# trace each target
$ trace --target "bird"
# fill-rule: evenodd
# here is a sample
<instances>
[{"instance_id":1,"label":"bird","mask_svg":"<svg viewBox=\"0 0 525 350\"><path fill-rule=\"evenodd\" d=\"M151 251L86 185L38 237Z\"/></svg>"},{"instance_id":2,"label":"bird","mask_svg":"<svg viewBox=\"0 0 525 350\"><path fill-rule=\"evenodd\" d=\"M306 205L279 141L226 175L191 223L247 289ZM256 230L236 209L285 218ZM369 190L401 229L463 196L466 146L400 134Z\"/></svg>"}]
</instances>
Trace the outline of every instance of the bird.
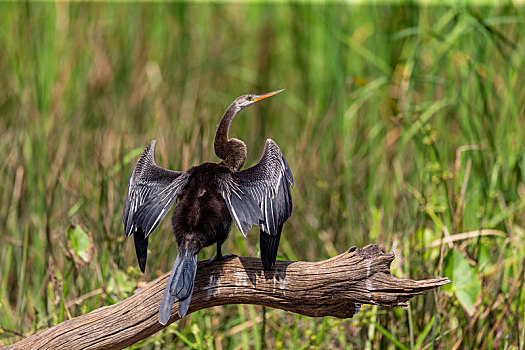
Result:
<instances>
[{"instance_id":1,"label":"bird","mask_svg":"<svg viewBox=\"0 0 525 350\"><path fill-rule=\"evenodd\" d=\"M228 136L230 126L237 114L247 107L283 91L283 89L263 94L246 94L235 99L225 111L217 128L214 141L214 151L221 161L217 163L207 162L184 171L173 171L158 166L155 161L155 139L149 143L139 158L130 175L123 214L123 222L126 237L133 235L137 259L141 272L145 271L149 237L166 215L174 203L178 201L172 215L172 228L178 248L178 253L162 297L159 310L159 322L164 325L168 322L176 298L179 302L178 313L181 318L188 312L197 269L197 255L203 248L216 244L217 252L212 262L230 257L222 255L221 247L228 235L233 221L244 238L252 226L260 226L259 236L261 260L264 271L270 271L275 263L283 225L292 214L292 199L293 175L285 158L275 141L267 138L259 163L241 171L248 153L244 141Z\"/></svg>"}]
</instances>

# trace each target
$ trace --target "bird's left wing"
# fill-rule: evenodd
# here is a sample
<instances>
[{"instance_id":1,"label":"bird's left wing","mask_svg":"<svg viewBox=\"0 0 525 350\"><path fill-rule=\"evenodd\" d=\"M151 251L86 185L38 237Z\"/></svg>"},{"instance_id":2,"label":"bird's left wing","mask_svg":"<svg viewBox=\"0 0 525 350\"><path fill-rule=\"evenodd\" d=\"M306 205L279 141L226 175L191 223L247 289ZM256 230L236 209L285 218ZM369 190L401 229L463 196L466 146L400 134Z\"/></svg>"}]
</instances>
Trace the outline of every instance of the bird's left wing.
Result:
<instances>
[{"instance_id":1,"label":"bird's left wing","mask_svg":"<svg viewBox=\"0 0 525 350\"><path fill-rule=\"evenodd\" d=\"M135 247L140 268L144 272L147 256L148 235L156 228L180 194L187 182L188 174L184 172L173 171L157 166L154 156L156 141L152 140L148 145L141 155L131 174L128 183L128 188L123 215L123 222L126 236L134 234Z\"/></svg>"},{"instance_id":2,"label":"bird's left wing","mask_svg":"<svg viewBox=\"0 0 525 350\"><path fill-rule=\"evenodd\" d=\"M283 224L290 216L292 212L292 199L290 189L293 184L293 178L290 168L278 146L273 140L267 139L264 151L259 163L248 169L238 172L228 173L220 177L218 182L219 190L226 203L234 222L242 234L246 236L247 230L254 225L260 226L263 232L275 236L279 234Z\"/></svg>"}]
</instances>

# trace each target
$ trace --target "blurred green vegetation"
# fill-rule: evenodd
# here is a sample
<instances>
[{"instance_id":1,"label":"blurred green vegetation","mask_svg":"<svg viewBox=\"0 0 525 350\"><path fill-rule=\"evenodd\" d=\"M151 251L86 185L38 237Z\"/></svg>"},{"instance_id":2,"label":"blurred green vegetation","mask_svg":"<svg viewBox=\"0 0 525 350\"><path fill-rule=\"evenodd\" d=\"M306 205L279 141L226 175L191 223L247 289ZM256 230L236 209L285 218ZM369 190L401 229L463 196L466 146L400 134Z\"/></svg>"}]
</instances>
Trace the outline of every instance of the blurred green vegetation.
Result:
<instances>
[{"instance_id":1,"label":"blurred green vegetation","mask_svg":"<svg viewBox=\"0 0 525 350\"><path fill-rule=\"evenodd\" d=\"M151 254L145 275L139 273L132 240L124 238L121 217L127 180L137 156L151 139L157 139L157 163L167 168L183 170L205 161L218 161L211 148L215 129L224 109L240 94L287 88L286 92L243 112L233 123L230 135L243 139L248 147L248 166L259 159L266 137L274 139L282 149L295 176L294 213L284 228L279 259L323 260L349 248L377 242L397 255L392 267L396 277L420 279L448 275L454 282L451 286L414 298L408 309L388 309L366 306L352 320L314 319L267 308L239 305L198 311L137 345L147 348L283 349L350 348L360 349L489 348L522 349L525 345L524 279L525 251L525 82L525 19L522 7L371 5L281 3L190 4L0 3L0 178L0 345L9 344L40 329L126 298L138 287L169 270L177 252L167 219L150 240ZM234 229L224 247L224 253L257 256L259 235L252 233L246 240ZM212 257L215 248L209 248L199 258Z\"/></svg>"}]
</instances>

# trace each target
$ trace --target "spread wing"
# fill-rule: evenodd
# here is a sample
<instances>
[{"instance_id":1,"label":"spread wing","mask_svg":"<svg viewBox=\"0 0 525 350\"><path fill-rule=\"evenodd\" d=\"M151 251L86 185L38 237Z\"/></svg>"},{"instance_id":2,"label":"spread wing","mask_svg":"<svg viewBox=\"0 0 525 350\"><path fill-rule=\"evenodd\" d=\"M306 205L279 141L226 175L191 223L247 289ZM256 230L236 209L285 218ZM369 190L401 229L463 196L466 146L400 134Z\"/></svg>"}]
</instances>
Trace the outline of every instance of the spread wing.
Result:
<instances>
[{"instance_id":1,"label":"spread wing","mask_svg":"<svg viewBox=\"0 0 525 350\"><path fill-rule=\"evenodd\" d=\"M128 184L128 190L123 213L123 220L126 237L134 233L135 246L140 268L144 272L147 256L148 235L156 228L178 197L187 182L188 174L183 172L173 171L162 168L156 165L154 155L156 141L152 140L141 155L131 174Z\"/></svg>"},{"instance_id":2,"label":"spread wing","mask_svg":"<svg viewBox=\"0 0 525 350\"><path fill-rule=\"evenodd\" d=\"M290 168L278 146L273 140L267 139L263 153L259 163L243 171L225 174L219 178L219 189L226 203L233 220L241 233L246 236L247 230L255 224L261 227L261 255L265 269L269 269L275 260L278 245L282 226L292 213L292 201L290 188L293 184L293 178Z\"/></svg>"}]
</instances>

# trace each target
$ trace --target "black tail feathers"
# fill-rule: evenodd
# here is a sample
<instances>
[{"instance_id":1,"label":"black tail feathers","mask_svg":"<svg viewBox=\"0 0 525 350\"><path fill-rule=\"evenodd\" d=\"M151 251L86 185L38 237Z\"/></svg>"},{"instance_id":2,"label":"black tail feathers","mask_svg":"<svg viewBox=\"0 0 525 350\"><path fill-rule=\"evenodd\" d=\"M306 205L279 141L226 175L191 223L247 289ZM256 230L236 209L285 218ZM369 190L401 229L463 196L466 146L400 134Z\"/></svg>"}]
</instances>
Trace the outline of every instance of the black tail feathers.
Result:
<instances>
[{"instance_id":1,"label":"black tail feathers","mask_svg":"<svg viewBox=\"0 0 525 350\"><path fill-rule=\"evenodd\" d=\"M278 225L277 235L272 235L261 230L260 235L260 240L261 260L265 271L269 271L273 266L276 260L277 252L279 244L283 224Z\"/></svg>"},{"instance_id":2,"label":"black tail feathers","mask_svg":"<svg viewBox=\"0 0 525 350\"><path fill-rule=\"evenodd\" d=\"M140 228L135 232L133 233L136 253L139 266L142 272L144 273L147 259L147 257L148 237L145 237L145 232L141 229Z\"/></svg>"},{"instance_id":3,"label":"black tail feathers","mask_svg":"<svg viewBox=\"0 0 525 350\"><path fill-rule=\"evenodd\" d=\"M174 264L160 304L159 315L159 322L164 325L167 323L171 315L171 310L176 298L179 299L178 315L182 317L186 314L190 304L197 268L197 254L186 251L179 251L179 253Z\"/></svg>"}]
</instances>

